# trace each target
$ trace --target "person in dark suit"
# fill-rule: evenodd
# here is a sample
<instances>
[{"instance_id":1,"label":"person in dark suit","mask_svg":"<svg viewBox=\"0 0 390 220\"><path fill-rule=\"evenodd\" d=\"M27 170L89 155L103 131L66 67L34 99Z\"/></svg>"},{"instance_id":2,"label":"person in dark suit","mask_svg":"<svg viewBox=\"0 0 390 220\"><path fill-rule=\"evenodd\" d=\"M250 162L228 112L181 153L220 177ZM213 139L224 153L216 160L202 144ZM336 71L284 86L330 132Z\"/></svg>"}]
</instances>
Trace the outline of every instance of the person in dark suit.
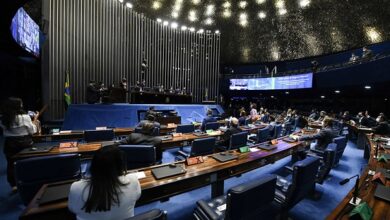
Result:
<instances>
[{"instance_id":1,"label":"person in dark suit","mask_svg":"<svg viewBox=\"0 0 390 220\"><path fill-rule=\"evenodd\" d=\"M324 151L327 147L329 143L332 143L333 139L333 138L337 137L337 132L332 129L332 125L333 121L331 118L327 117L326 116L323 122L323 127L317 134L311 135L306 135L296 138L300 141L317 140L316 145L315 143L314 148L317 150Z\"/></svg>"},{"instance_id":2,"label":"person in dark suit","mask_svg":"<svg viewBox=\"0 0 390 220\"><path fill-rule=\"evenodd\" d=\"M146 120L143 120L138 123L136 127L142 129L142 127L143 127L145 123L152 123L153 125L153 129L158 128L162 127L161 126L160 123L156 121L156 116L153 114L149 114L146 116ZM156 135L155 133L154 135ZM153 135L153 132L152 133Z\"/></svg>"},{"instance_id":3,"label":"person in dark suit","mask_svg":"<svg viewBox=\"0 0 390 220\"><path fill-rule=\"evenodd\" d=\"M156 117L157 116L157 112L155 111L155 107L154 106L150 106L147 112L146 113L145 117L147 118L148 115L152 115Z\"/></svg>"},{"instance_id":4,"label":"person in dark suit","mask_svg":"<svg viewBox=\"0 0 390 220\"><path fill-rule=\"evenodd\" d=\"M241 126L247 125L246 124L245 125L246 121L248 118L246 114L245 110L241 110L240 113L240 118L238 119L240 127Z\"/></svg>"},{"instance_id":5,"label":"person in dark suit","mask_svg":"<svg viewBox=\"0 0 390 220\"><path fill-rule=\"evenodd\" d=\"M379 123L374 127L372 129L374 134L385 135L389 135L390 133L390 127L388 123L385 119L384 115L379 115L376 120Z\"/></svg>"},{"instance_id":6,"label":"person in dark suit","mask_svg":"<svg viewBox=\"0 0 390 220\"><path fill-rule=\"evenodd\" d=\"M219 141L219 145L224 146L229 146L231 135L238 133L242 131L238 126L239 126L239 120L237 118L233 117L230 122L230 126L225 132L222 137L220 143Z\"/></svg>"},{"instance_id":7,"label":"person in dark suit","mask_svg":"<svg viewBox=\"0 0 390 220\"><path fill-rule=\"evenodd\" d=\"M142 124L141 131L140 133L136 133L134 132L132 133L124 139L119 142L119 144L131 144L150 145L154 145L156 149L156 158L159 162L162 158L162 154L161 145L162 139L158 137L152 135L152 134L154 130L154 124L150 122L146 122Z\"/></svg>"},{"instance_id":8,"label":"person in dark suit","mask_svg":"<svg viewBox=\"0 0 390 220\"><path fill-rule=\"evenodd\" d=\"M360 118L359 122L361 126L370 127L374 127L376 124L375 119L374 119L370 116L368 111L365 111L364 116Z\"/></svg>"},{"instance_id":9,"label":"person in dark suit","mask_svg":"<svg viewBox=\"0 0 390 220\"><path fill-rule=\"evenodd\" d=\"M207 115L203 120L201 127L201 130L204 131L205 131L205 127L207 123L213 122L217 122L216 117L215 119L212 115L212 110L210 109L207 110Z\"/></svg>"},{"instance_id":10,"label":"person in dark suit","mask_svg":"<svg viewBox=\"0 0 390 220\"><path fill-rule=\"evenodd\" d=\"M88 104L93 104L99 102L100 96L100 92L96 85L95 81L91 80L87 88L86 95L86 100Z\"/></svg>"}]
</instances>

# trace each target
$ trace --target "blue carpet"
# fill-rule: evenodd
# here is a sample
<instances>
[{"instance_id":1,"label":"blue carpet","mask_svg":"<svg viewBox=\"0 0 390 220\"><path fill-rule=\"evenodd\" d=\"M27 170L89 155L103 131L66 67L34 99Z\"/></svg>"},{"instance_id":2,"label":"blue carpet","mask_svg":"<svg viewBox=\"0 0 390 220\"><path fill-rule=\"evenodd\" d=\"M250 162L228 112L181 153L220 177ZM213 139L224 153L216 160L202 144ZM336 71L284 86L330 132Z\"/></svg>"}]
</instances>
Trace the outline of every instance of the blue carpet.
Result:
<instances>
[{"instance_id":1,"label":"blue carpet","mask_svg":"<svg viewBox=\"0 0 390 220\"><path fill-rule=\"evenodd\" d=\"M316 190L321 196L318 200L305 199L293 208L289 214L291 219L297 220L316 219L324 219L337 205L353 187L355 181L351 181L345 185L341 186L337 183L341 180L361 172L367 163L363 158L363 150L357 148L354 143L348 142L345 152L338 166L331 171L330 176L321 186L317 184ZM209 185L195 190L172 197L167 202L155 202L135 208L136 214L155 208L166 210L168 213L168 218L173 220L178 219L190 219L197 200L203 199L210 199L210 195L211 189ZM7 183L5 174L6 164L3 153L3 138L0 138L0 219L8 220L17 219L24 207L17 194L10 195L11 190ZM287 157L274 163L253 171L244 174L240 177L231 178L225 181L225 191L230 188L245 182L260 178L263 174L272 173L281 174L284 166L290 163L291 158ZM163 162L170 162L174 160L175 152L179 149L171 149L163 153Z\"/></svg>"}]
</instances>

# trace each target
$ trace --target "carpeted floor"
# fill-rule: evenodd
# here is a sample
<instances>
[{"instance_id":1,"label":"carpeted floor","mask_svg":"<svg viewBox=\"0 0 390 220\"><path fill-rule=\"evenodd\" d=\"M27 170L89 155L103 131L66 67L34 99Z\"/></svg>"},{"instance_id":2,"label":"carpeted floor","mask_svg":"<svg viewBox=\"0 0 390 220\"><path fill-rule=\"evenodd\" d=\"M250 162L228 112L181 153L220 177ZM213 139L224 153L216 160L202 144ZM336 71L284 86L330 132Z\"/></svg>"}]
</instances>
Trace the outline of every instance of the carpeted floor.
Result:
<instances>
[{"instance_id":1,"label":"carpeted floor","mask_svg":"<svg viewBox=\"0 0 390 220\"><path fill-rule=\"evenodd\" d=\"M354 181L351 181L345 185L341 186L337 183L341 180L361 172L367 163L363 158L363 151L357 147L354 143L348 142L345 152L338 166L331 171L330 176L321 186L317 184L316 189L321 198L315 200L309 199L305 199L293 208L290 212L290 218L294 220L324 219L337 205L345 196L354 185ZM193 210L197 201L201 199L209 199L211 190L210 186L208 186L172 197L167 202L155 202L136 208L135 212L140 213L155 208L167 210L169 219L191 219ZM3 138L0 138L0 219L5 220L17 219L24 207L17 194L11 194L11 189L6 180L6 162L3 153ZM290 157L287 157L275 163L244 174L240 177L235 177L225 181L225 191L233 186L259 178L263 175L269 173L274 173L281 174L284 166L290 163ZM163 159L164 162L169 162L174 160L175 153L178 149L174 149L164 152Z\"/></svg>"}]
</instances>

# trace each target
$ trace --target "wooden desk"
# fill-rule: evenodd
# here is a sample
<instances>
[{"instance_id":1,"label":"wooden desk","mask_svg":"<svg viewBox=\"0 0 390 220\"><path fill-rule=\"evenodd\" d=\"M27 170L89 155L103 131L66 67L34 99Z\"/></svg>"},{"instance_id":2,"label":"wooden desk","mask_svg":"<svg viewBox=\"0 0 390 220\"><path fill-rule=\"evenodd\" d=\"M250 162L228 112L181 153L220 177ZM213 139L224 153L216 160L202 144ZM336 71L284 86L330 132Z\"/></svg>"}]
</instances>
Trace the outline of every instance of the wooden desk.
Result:
<instances>
[{"instance_id":1,"label":"wooden desk","mask_svg":"<svg viewBox=\"0 0 390 220\"><path fill-rule=\"evenodd\" d=\"M212 197L218 196L223 194L224 184L224 180L258 168L274 162L278 160L294 153L302 146L300 142L290 143L285 142L280 139L276 149L269 151L260 150L255 152L244 153L232 152L238 156L237 160L221 163L209 156L204 157L205 161L204 163L186 167L187 172L184 174L159 180L156 180L151 173L152 167L142 169L145 173L147 177L140 180L142 191L141 198L137 201L137 205L145 204L154 201L163 199L211 184L211 191ZM39 199L47 187L51 185L44 185L40 190L21 215L19 219L52 219L61 220L63 215L67 219L72 218L72 215L68 210L66 201L39 206Z\"/></svg>"},{"instance_id":2,"label":"wooden desk","mask_svg":"<svg viewBox=\"0 0 390 220\"><path fill-rule=\"evenodd\" d=\"M374 158L376 145L371 138L371 135L366 135L370 148L370 158L366 169L361 175L359 185L359 196L362 200L362 202L366 202L373 210L373 214L372 219L379 219L384 220L390 219L390 203L376 198L375 199L374 194L377 184L371 182L372 176L368 175L369 170L375 170L379 167L383 167L390 170L390 163L385 164L383 163L378 163L376 159ZM348 215L354 207L353 205L349 204L349 202L353 196L353 188L349 193L334 210L330 214L326 219L328 220L345 219L349 219ZM390 182L388 179L385 185L390 186ZM379 150L379 155L385 151Z\"/></svg>"}]
</instances>

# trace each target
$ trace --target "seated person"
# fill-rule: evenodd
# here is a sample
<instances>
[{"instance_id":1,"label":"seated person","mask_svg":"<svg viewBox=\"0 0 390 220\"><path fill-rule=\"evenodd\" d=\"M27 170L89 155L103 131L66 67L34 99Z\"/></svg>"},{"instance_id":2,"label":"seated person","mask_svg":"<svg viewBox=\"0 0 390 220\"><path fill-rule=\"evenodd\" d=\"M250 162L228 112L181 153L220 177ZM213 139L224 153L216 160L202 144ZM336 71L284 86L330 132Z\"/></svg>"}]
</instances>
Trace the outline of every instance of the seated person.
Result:
<instances>
[{"instance_id":1,"label":"seated person","mask_svg":"<svg viewBox=\"0 0 390 220\"><path fill-rule=\"evenodd\" d=\"M91 80L87 88L86 95L86 100L88 104L93 104L99 102L100 96L100 92L96 85L95 81Z\"/></svg>"},{"instance_id":2,"label":"seated person","mask_svg":"<svg viewBox=\"0 0 390 220\"><path fill-rule=\"evenodd\" d=\"M137 145L135 144L144 145L154 145L156 149L156 160L159 161L162 159L162 154L161 145L162 139L153 135L153 133L155 126L152 122L144 122L142 125L141 129L141 133L132 133L124 139L118 142L120 144L132 144Z\"/></svg>"},{"instance_id":3,"label":"seated person","mask_svg":"<svg viewBox=\"0 0 390 220\"><path fill-rule=\"evenodd\" d=\"M240 111L240 118L237 120L239 120L239 124L240 126L244 126L247 119L246 113L244 109L243 111Z\"/></svg>"},{"instance_id":4,"label":"seated person","mask_svg":"<svg viewBox=\"0 0 390 220\"><path fill-rule=\"evenodd\" d=\"M373 55L372 50L371 50L367 47L366 46L362 48L362 59L371 59Z\"/></svg>"},{"instance_id":5,"label":"seated person","mask_svg":"<svg viewBox=\"0 0 390 220\"><path fill-rule=\"evenodd\" d=\"M150 106L148 110L145 115L145 117L146 119L148 115L152 115L156 117L157 116L157 112L155 111L155 107L154 106Z\"/></svg>"},{"instance_id":6,"label":"seated person","mask_svg":"<svg viewBox=\"0 0 390 220\"><path fill-rule=\"evenodd\" d=\"M328 114L324 111L321 111L320 114L319 118L315 121L319 122L323 122L323 121L327 115Z\"/></svg>"},{"instance_id":7,"label":"seated person","mask_svg":"<svg viewBox=\"0 0 390 220\"><path fill-rule=\"evenodd\" d=\"M257 105L254 103L253 102L250 106L250 117L252 121L253 122L257 121L259 118L259 116L257 110Z\"/></svg>"},{"instance_id":8,"label":"seated person","mask_svg":"<svg viewBox=\"0 0 390 220\"><path fill-rule=\"evenodd\" d=\"M317 140L316 145L315 143L314 147L316 150L324 151L327 147L329 143L332 143L333 139L333 138L337 137L337 132L332 129L333 120L326 116L323 122L323 127L317 134L311 135L304 135L300 137L296 138L296 139L300 141Z\"/></svg>"},{"instance_id":9,"label":"seated person","mask_svg":"<svg viewBox=\"0 0 390 220\"><path fill-rule=\"evenodd\" d=\"M233 117L230 121L230 126L225 132L222 137L221 142L220 140L219 145L224 146L229 146L230 142L231 135L241 132L242 130L238 127L239 121L237 118Z\"/></svg>"},{"instance_id":10,"label":"seated person","mask_svg":"<svg viewBox=\"0 0 390 220\"><path fill-rule=\"evenodd\" d=\"M161 127L160 123L156 121L156 116L153 114L149 114L146 116L146 120L143 120L138 123L136 127L142 128L145 123L152 123L154 128L159 128Z\"/></svg>"},{"instance_id":11,"label":"seated person","mask_svg":"<svg viewBox=\"0 0 390 220\"><path fill-rule=\"evenodd\" d=\"M352 52L350 59L349 58L349 63L353 63L352 64L357 62L359 60L359 56L358 56L353 53Z\"/></svg>"},{"instance_id":12,"label":"seated person","mask_svg":"<svg viewBox=\"0 0 390 220\"><path fill-rule=\"evenodd\" d=\"M90 170L92 176L88 179L84 179L74 182L71 186L68 199L68 209L77 216L77 219L108 219L126 219L134 216L134 208L136 201L140 198L141 192L140 182L135 174L126 174L126 161L124 161L122 153L117 146L111 145L99 149L94 155L92 160Z\"/></svg>"},{"instance_id":13,"label":"seated person","mask_svg":"<svg viewBox=\"0 0 390 220\"><path fill-rule=\"evenodd\" d=\"M217 119L212 116L212 110L210 109L208 109L206 114L207 116L203 119L201 127L202 132L203 131L205 131L205 127L207 123L213 122L217 122Z\"/></svg>"},{"instance_id":14,"label":"seated person","mask_svg":"<svg viewBox=\"0 0 390 220\"><path fill-rule=\"evenodd\" d=\"M383 115L379 115L376 120L379 123L374 127L372 129L374 134L383 135L390 135L390 127L388 123L385 119L385 116Z\"/></svg>"},{"instance_id":15,"label":"seated person","mask_svg":"<svg viewBox=\"0 0 390 220\"><path fill-rule=\"evenodd\" d=\"M361 126L368 127L372 127L376 125L376 123L375 119L374 119L370 116L368 111L365 111L364 115L360 118L359 122Z\"/></svg>"},{"instance_id":16,"label":"seated person","mask_svg":"<svg viewBox=\"0 0 390 220\"><path fill-rule=\"evenodd\" d=\"M313 121L317 120L319 116L317 111L314 109L313 109L310 114L308 118L309 118L309 121Z\"/></svg>"}]
</instances>

